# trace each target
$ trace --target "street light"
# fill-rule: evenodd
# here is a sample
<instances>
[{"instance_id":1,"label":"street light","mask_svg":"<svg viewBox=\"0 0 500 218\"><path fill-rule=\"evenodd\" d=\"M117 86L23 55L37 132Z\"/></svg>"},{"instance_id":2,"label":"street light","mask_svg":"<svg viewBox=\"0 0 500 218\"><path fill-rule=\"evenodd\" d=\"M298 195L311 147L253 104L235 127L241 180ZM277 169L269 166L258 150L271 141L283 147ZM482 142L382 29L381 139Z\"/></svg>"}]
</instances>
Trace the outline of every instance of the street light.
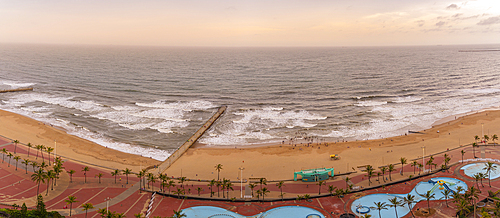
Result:
<instances>
[{"instance_id":1,"label":"street light","mask_svg":"<svg viewBox=\"0 0 500 218\"><path fill-rule=\"evenodd\" d=\"M110 197L106 197L104 200L106 201L106 213L108 213L108 205L109 201L111 198Z\"/></svg>"},{"instance_id":2,"label":"street light","mask_svg":"<svg viewBox=\"0 0 500 218\"><path fill-rule=\"evenodd\" d=\"M423 163L423 169L424 167L423 171L425 174L425 163L424 159L425 153L425 145L422 147L423 151L422 159Z\"/></svg>"},{"instance_id":3,"label":"street light","mask_svg":"<svg viewBox=\"0 0 500 218\"><path fill-rule=\"evenodd\" d=\"M239 169L241 173L240 176L240 198L243 198L242 191L242 171L246 168L240 167Z\"/></svg>"}]
</instances>

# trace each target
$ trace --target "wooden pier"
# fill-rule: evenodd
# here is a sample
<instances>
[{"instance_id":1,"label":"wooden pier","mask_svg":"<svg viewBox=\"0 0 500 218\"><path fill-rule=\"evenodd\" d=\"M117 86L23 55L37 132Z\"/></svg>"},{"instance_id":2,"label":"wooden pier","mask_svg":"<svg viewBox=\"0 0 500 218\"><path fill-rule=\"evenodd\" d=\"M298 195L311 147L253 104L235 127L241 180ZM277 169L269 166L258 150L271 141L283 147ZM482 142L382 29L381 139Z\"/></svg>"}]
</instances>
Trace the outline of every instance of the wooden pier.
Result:
<instances>
[{"instance_id":1,"label":"wooden pier","mask_svg":"<svg viewBox=\"0 0 500 218\"><path fill-rule=\"evenodd\" d=\"M21 88L17 89L3 90L0 90L0 93L14 92L23 91L33 91L33 88Z\"/></svg>"},{"instance_id":2,"label":"wooden pier","mask_svg":"<svg viewBox=\"0 0 500 218\"><path fill-rule=\"evenodd\" d=\"M171 155L161 164L160 164L157 171L162 172L169 168L175 161L179 158L206 132L225 111L227 108L227 106L221 106L215 114L197 131L181 146Z\"/></svg>"}]
</instances>

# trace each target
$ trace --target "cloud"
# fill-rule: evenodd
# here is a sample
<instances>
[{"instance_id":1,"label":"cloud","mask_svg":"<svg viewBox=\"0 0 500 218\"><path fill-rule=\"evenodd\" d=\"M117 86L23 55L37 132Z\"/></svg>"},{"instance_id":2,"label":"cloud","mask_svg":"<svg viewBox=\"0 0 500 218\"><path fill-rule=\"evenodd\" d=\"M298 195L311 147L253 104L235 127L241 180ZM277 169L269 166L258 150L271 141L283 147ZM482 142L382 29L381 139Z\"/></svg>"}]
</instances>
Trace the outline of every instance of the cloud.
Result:
<instances>
[{"instance_id":1,"label":"cloud","mask_svg":"<svg viewBox=\"0 0 500 218\"><path fill-rule=\"evenodd\" d=\"M415 22L417 23L419 27L422 27L425 23L425 21L423 20L419 20Z\"/></svg>"},{"instance_id":2,"label":"cloud","mask_svg":"<svg viewBox=\"0 0 500 218\"><path fill-rule=\"evenodd\" d=\"M439 27L440 27L446 24L446 22L442 21L439 22L435 24L435 25Z\"/></svg>"},{"instance_id":3,"label":"cloud","mask_svg":"<svg viewBox=\"0 0 500 218\"><path fill-rule=\"evenodd\" d=\"M500 24L500 16L495 16L497 17L492 17L485 19L481 20L477 25L487 25Z\"/></svg>"},{"instance_id":4,"label":"cloud","mask_svg":"<svg viewBox=\"0 0 500 218\"><path fill-rule=\"evenodd\" d=\"M457 5L455 4L451 4L445 8L448 10L457 10L461 8Z\"/></svg>"},{"instance_id":5,"label":"cloud","mask_svg":"<svg viewBox=\"0 0 500 218\"><path fill-rule=\"evenodd\" d=\"M458 13L452 16L453 18L457 18L463 15L463 13Z\"/></svg>"}]
</instances>

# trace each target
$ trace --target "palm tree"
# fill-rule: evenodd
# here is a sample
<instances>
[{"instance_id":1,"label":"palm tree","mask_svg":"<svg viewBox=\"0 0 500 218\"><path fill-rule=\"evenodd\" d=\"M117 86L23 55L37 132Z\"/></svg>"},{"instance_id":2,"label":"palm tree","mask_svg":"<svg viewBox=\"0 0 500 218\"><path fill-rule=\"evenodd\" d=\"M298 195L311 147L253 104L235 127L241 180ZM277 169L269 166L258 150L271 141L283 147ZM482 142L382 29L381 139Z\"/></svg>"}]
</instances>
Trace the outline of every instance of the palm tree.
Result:
<instances>
[{"instance_id":1,"label":"palm tree","mask_svg":"<svg viewBox=\"0 0 500 218\"><path fill-rule=\"evenodd\" d=\"M393 164L389 164L388 166L388 170L390 179L390 181L392 181L391 174L391 172L395 170L394 167L394 165Z\"/></svg>"},{"instance_id":2,"label":"palm tree","mask_svg":"<svg viewBox=\"0 0 500 218\"><path fill-rule=\"evenodd\" d=\"M116 169L115 170L111 172L111 175L115 177L115 183L116 185L116 181L117 175L120 175L120 170ZM141 178L140 180L141 177L139 177L139 181L141 181ZM139 173L138 176L142 174L140 173Z\"/></svg>"},{"instance_id":3,"label":"palm tree","mask_svg":"<svg viewBox=\"0 0 500 218\"><path fill-rule=\"evenodd\" d=\"M491 188L491 172L492 170L496 170L497 166L493 163L489 161L486 163L485 164L485 168L482 169L487 171L486 172L488 175L489 185Z\"/></svg>"},{"instance_id":4,"label":"palm tree","mask_svg":"<svg viewBox=\"0 0 500 218\"><path fill-rule=\"evenodd\" d=\"M395 208L396 218L398 218L397 212L397 208L398 206L402 206L402 201L400 201L399 202L398 197L394 197L394 198L389 199L389 201L391 204L390 203L389 207L393 207Z\"/></svg>"},{"instance_id":5,"label":"palm tree","mask_svg":"<svg viewBox=\"0 0 500 218\"><path fill-rule=\"evenodd\" d=\"M41 149L41 145L35 145L35 148L37 149L37 153L36 160L38 158L38 154Z\"/></svg>"},{"instance_id":6,"label":"palm tree","mask_svg":"<svg viewBox=\"0 0 500 218\"><path fill-rule=\"evenodd\" d=\"M171 180L169 180L167 184L168 185L166 185L169 190L169 195L170 193L170 189L171 187L175 187L175 182Z\"/></svg>"},{"instance_id":7,"label":"palm tree","mask_svg":"<svg viewBox=\"0 0 500 218\"><path fill-rule=\"evenodd\" d=\"M213 195L212 192L213 194L212 188L216 183L215 179L213 179L209 182L210 183L206 185L209 186L210 191L211 193L210 192L210 197L214 196ZM253 189L252 190L253 192Z\"/></svg>"},{"instance_id":8,"label":"palm tree","mask_svg":"<svg viewBox=\"0 0 500 218\"><path fill-rule=\"evenodd\" d=\"M82 171L84 171L84 176L85 178L84 183L86 183L86 172L91 170L88 168L90 167L86 166L84 167L83 167Z\"/></svg>"},{"instance_id":9,"label":"palm tree","mask_svg":"<svg viewBox=\"0 0 500 218\"><path fill-rule=\"evenodd\" d=\"M219 176L220 172L223 168L223 165L222 164L218 164L215 166L215 170L216 169L218 173L218 177L217 180L220 180Z\"/></svg>"},{"instance_id":10,"label":"palm tree","mask_svg":"<svg viewBox=\"0 0 500 218\"><path fill-rule=\"evenodd\" d=\"M13 154L9 152L7 156L8 157L9 157L8 167L10 167L10 161L14 155Z\"/></svg>"},{"instance_id":11,"label":"palm tree","mask_svg":"<svg viewBox=\"0 0 500 218\"><path fill-rule=\"evenodd\" d=\"M280 195L282 198L283 201L283 196L282 187L285 186L284 183L284 181L279 181L276 185L280 190L281 195Z\"/></svg>"},{"instance_id":12,"label":"palm tree","mask_svg":"<svg viewBox=\"0 0 500 218\"><path fill-rule=\"evenodd\" d=\"M485 142L485 145L486 143L489 139L489 136L488 135L484 135L483 138Z\"/></svg>"},{"instance_id":13,"label":"palm tree","mask_svg":"<svg viewBox=\"0 0 500 218\"><path fill-rule=\"evenodd\" d=\"M466 152L463 150L461 150L462 160L463 163L463 157Z\"/></svg>"},{"instance_id":14,"label":"palm tree","mask_svg":"<svg viewBox=\"0 0 500 218\"><path fill-rule=\"evenodd\" d=\"M72 183L72 175L76 172L74 170L70 170L66 172L70 174L70 183Z\"/></svg>"},{"instance_id":15,"label":"palm tree","mask_svg":"<svg viewBox=\"0 0 500 218\"><path fill-rule=\"evenodd\" d=\"M430 190L428 191L424 194L418 194L422 197L426 199L428 205L428 209L430 212L430 200L435 198L435 194L433 193L431 194Z\"/></svg>"},{"instance_id":16,"label":"palm tree","mask_svg":"<svg viewBox=\"0 0 500 218\"><path fill-rule=\"evenodd\" d=\"M344 180L345 180L346 184L346 190L348 187L348 183L351 179L350 178L346 176Z\"/></svg>"},{"instance_id":17,"label":"palm tree","mask_svg":"<svg viewBox=\"0 0 500 218\"><path fill-rule=\"evenodd\" d=\"M55 149L51 147L47 147L46 150L46 151L48 154L48 160L50 166L50 153Z\"/></svg>"},{"instance_id":18,"label":"palm tree","mask_svg":"<svg viewBox=\"0 0 500 218\"><path fill-rule=\"evenodd\" d=\"M156 176L155 178L154 174L151 174L149 177L149 179L152 184L151 187L152 185L152 190L154 193L154 184L156 181Z\"/></svg>"},{"instance_id":19,"label":"palm tree","mask_svg":"<svg viewBox=\"0 0 500 218\"><path fill-rule=\"evenodd\" d=\"M14 140L13 142L15 145L14 155L15 153L16 155L17 145L19 142L18 140Z\"/></svg>"},{"instance_id":20,"label":"palm tree","mask_svg":"<svg viewBox=\"0 0 500 218\"><path fill-rule=\"evenodd\" d=\"M45 183L46 174L45 173L43 169L39 168L37 172L36 170L31 176L31 180L34 182L38 183L37 194L38 197L40 184L41 182ZM36 163L35 161L34 163Z\"/></svg>"},{"instance_id":21,"label":"palm tree","mask_svg":"<svg viewBox=\"0 0 500 218\"><path fill-rule=\"evenodd\" d=\"M44 162L43 162L39 165L39 169L40 168L44 169L48 167L48 165Z\"/></svg>"},{"instance_id":22,"label":"palm tree","mask_svg":"<svg viewBox=\"0 0 500 218\"><path fill-rule=\"evenodd\" d=\"M388 210L387 206L385 202L374 202L375 206L376 207L369 207L372 209L378 210L379 212L379 217L381 217L381 210Z\"/></svg>"},{"instance_id":23,"label":"palm tree","mask_svg":"<svg viewBox=\"0 0 500 218\"><path fill-rule=\"evenodd\" d=\"M258 185L255 183L250 183L249 186L251 189L251 194L253 198L254 194L252 193L254 193L253 189Z\"/></svg>"},{"instance_id":24,"label":"palm tree","mask_svg":"<svg viewBox=\"0 0 500 218\"><path fill-rule=\"evenodd\" d=\"M28 158L30 154L30 148L31 148L34 146L30 143L27 144L28 150Z\"/></svg>"},{"instance_id":25,"label":"palm tree","mask_svg":"<svg viewBox=\"0 0 500 218\"><path fill-rule=\"evenodd\" d=\"M128 184L128 175L132 173L131 170L132 169L125 168L127 169L123 170L123 172L126 176L127 180L126 184Z\"/></svg>"},{"instance_id":26,"label":"palm tree","mask_svg":"<svg viewBox=\"0 0 500 218\"><path fill-rule=\"evenodd\" d=\"M480 189L479 185L479 181L482 177L483 176L479 173L477 173L473 175L474 180L475 179L477 187L479 188L477 189Z\"/></svg>"},{"instance_id":27,"label":"palm tree","mask_svg":"<svg viewBox=\"0 0 500 218\"><path fill-rule=\"evenodd\" d=\"M263 199L264 202L264 198L267 194L267 193L271 192L266 188L268 187L265 187L261 189L261 192Z\"/></svg>"},{"instance_id":28,"label":"palm tree","mask_svg":"<svg viewBox=\"0 0 500 218\"><path fill-rule=\"evenodd\" d=\"M101 182L101 177L104 175L101 173L99 173L95 176L97 176L99 180L99 185Z\"/></svg>"},{"instance_id":29,"label":"palm tree","mask_svg":"<svg viewBox=\"0 0 500 218\"><path fill-rule=\"evenodd\" d=\"M87 213L88 209L92 209L94 208L92 203L86 203L82 205L83 209L81 210L85 210L85 217L87 218Z\"/></svg>"},{"instance_id":30,"label":"palm tree","mask_svg":"<svg viewBox=\"0 0 500 218\"><path fill-rule=\"evenodd\" d=\"M46 197L48 194L50 182L55 176L55 172L52 170L48 170L46 173L47 182L47 186Z\"/></svg>"},{"instance_id":31,"label":"palm tree","mask_svg":"<svg viewBox=\"0 0 500 218\"><path fill-rule=\"evenodd\" d=\"M226 194L227 199L229 199L229 192L230 188L232 190L234 190L232 186L234 185L230 182L229 178L225 184Z\"/></svg>"},{"instance_id":32,"label":"palm tree","mask_svg":"<svg viewBox=\"0 0 500 218\"><path fill-rule=\"evenodd\" d=\"M182 213L182 210L176 211L177 210L173 210L174 214L173 214L172 218L178 218L187 217L186 215Z\"/></svg>"},{"instance_id":33,"label":"palm tree","mask_svg":"<svg viewBox=\"0 0 500 218\"><path fill-rule=\"evenodd\" d=\"M3 155L2 163L4 163L4 161L5 155L9 152L4 148L1 150L0 151Z\"/></svg>"},{"instance_id":34,"label":"palm tree","mask_svg":"<svg viewBox=\"0 0 500 218\"><path fill-rule=\"evenodd\" d=\"M418 166L418 163L415 159L411 164L411 165L414 169L414 173L415 175L416 166Z\"/></svg>"},{"instance_id":35,"label":"palm tree","mask_svg":"<svg viewBox=\"0 0 500 218\"><path fill-rule=\"evenodd\" d=\"M332 185L329 185L328 187L328 191L332 196L333 194L333 193L337 188Z\"/></svg>"},{"instance_id":36,"label":"palm tree","mask_svg":"<svg viewBox=\"0 0 500 218\"><path fill-rule=\"evenodd\" d=\"M367 175L369 180L369 184L368 185L372 184L371 183L371 177L375 176L374 175L373 169L372 169L368 171L368 175Z\"/></svg>"},{"instance_id":37,"label":"palm tree","mask_svg":"<svg viewBox=\"0 0 500 218\"><path fill-rule=\"evenodd\" d=\"M176 194L179 198L182 193L183 196L184 192L184 189L178 188L177 189L177 190L172 193Z\"/></svg>"},{"instance_id":38,"label":"palm tree","mask_svg":"<svg viewBox=\"0 0 500 218\"><path fill-rule=\"evenodd\" d=\"M319 191L318 195L321 195L321 186L325 184L327 182L323 181L319 181L317 184L319 187Z\"/></svg>"},{"instance_id":39,"label":"palm tree","mask_svg":"<svg viewBox=\"0 0 500 218\"><path fill-rule=\"evenodd\" d=\"M204 190L200 187L197 187L197 192L199 197L200 196L200 192Z\"/></svg>"},{"instance_id":40,"label":"palm tree","mask_svg":"<svg viewBox=\"0 0 500 218\"><path fill-rule=\"evenodd\" d=\"M447 201L448 201L448 197L453 193L448 189L444 189L443 192L443 194L445 198L445 200L447 207L449 207Z\"/></svg>"},{"instance_id":41,"label":"palm tree","mask_svg":"<svg viewBox=\"0 0 500 218\"><path fill-rule=\"evenodd\" d=\"M32 168L33 166L33 171L35 171L35 167L39 166L38 165L38 163L36 162L31 162Z\"/></svg>"},{"instance_id":42,"label":"palm tree","mask_svg":"<svg viewBox=\"0 0 500 218\"><path fill-rule=\"evenodd\" d=\"M451 160L452 159L448 156L450 155L444 154L444 162L447 169L448 166L447 165Z\"/></svg>"},{"instance_id":43,"label":"palm tree","mask_svg":"<svg viewBox=\"0 0 500 218\"><path fill-rule=\"evenodd\" d=\"M402 166L401 171L401 175L404 175L404 171L403 173L404 169L404 165L407 164L407 159L403 157L401 157L400 160L400 162Z\"/></svg>"},{"instance_id":44,"label":"palm tree","mask_svg":"<svg viewBox=\"0 0 500 218\"><path fill-rule=\"evenodd\" d=\"M413 217L415 217L412 211L412 204L415 203L415 196L414 196L410 194L407 195L407 196L403 198L403 202L408 205L408 207Z\"/></svg>"},{"instance_id":45,"label":"palm tree","mask_svg":"<svg viewBox=\"0 0 500 218\"><path fill-rule=\"evenodd\" d=\"M72 204L78 202L77 200L76 202L76 197L71 195L69 195L67 200L65 200L66 203L70 205L70 215L71 217L72 208Z\"/></svg>"},{"instance_id":46,"label":"palm tree","mask_svg":"<svg viewBox=\"0 0 500 218\"><path fill-rule=\"evenodd\" d=\"M260 178L259 183L261 187L261 190L263 185L267 185L267 180L264 178Z\"/></svg>"},{"instance_id":47,"label":"palm tree","mask_svg":"<svg viewBox=\"0 0 500 218\"><path fill-rule=\"evenodd\" d=\"M42 156L42 161L44 161L44 157L43 152L45 150L46 146L42 145L40 145L40 152Z\"/></svg>"},{"instance_id":48,"label":"palm tree","mask_svg":"<svg viewBox=\"0 0 500 218\"><path fill-rule=\"evenodd\" d=\"M19 156L15 156L14 158L16 161L16 172L17 170L18 166L17 168L18 164L19 159L21 159L21 157Z\"/></svg>"},{"instance_id":49,"label":"palm tree","mask_svg":"<svg viewBox=\"0 0 500 218\"><path fill-rule=\"evenodd\" d=\"M383 180L385 183L385 173L387 169L387 167L383 166L384 167L380 167L381 173L382 171Z\"/></svg>"},{"instance_id":50,"label":"palm tree","mask_svg":"<svg viewBox=\"0 0 500 218\"><path fill-rule=\"evenodd\" d=\"M30 160L28 159L23 159L22 164L25 164L26 168L26 175L27 173L28 164L30 163Z\"/></svg>"},{"instance_id":51,"label":"palm tree","mask_svg":"<svg viewBox=\"0 0 500 218\"><path fill-rule=\"evenodd\" d=\"M496 145L495 140L498 140L498 137L495 133L492 137L492 142L493 140L494 145Z\"/></svg>"}]
</instances>

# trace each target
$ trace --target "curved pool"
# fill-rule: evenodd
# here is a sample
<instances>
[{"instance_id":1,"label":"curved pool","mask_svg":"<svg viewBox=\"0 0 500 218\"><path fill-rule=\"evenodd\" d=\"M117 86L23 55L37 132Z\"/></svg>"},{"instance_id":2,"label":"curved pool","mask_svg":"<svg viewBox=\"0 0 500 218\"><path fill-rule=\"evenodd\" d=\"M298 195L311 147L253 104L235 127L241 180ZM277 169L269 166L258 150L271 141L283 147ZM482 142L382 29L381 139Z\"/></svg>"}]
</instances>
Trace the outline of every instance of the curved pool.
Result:
<instances>
[{"instance_id":1,"label":"curved pool","mask_svg":"<svg viewBox=\"0 0 500 218\"><path fill-rule=\"evenodd\" d=\"M306 207L298 206L285 206L274 208L265 212L247 217L222 208L210 206L198 206L187 208L181 211L186 215L187 218L203 217L206 218L250 218L248 217L256 218L277 218L286 217L309 218L325 218L322 213L314 209Z\"/></svg>"},{"instance_id":2,"label":"curved pool","mask_svg":"<svg viewBox=\"0 0 500 218\"><path fill-rule=\"evenodd\" d=\"M452 191L456 191L459 186L466 190L467 190L467 185L462 181L454 178L444 177L429 178L433 181L428 183L429 179L418 183L412 190L410 194L415 196L415 202L418 202L426 199L422 197L418 194L424 194L428 191L432 191L435 195L434 201L444 197L443 191L447 188L451 189ZM359 216L366 214L370 214L374 218L379 218L379 211L374 209L366 209L368 208L375 207L375 202L383 202L390 206L389 199L396 197L401 201L406 197L408 193L400 194L389 194L379 193L365 196L355 200L351 205L351 211ZM388 210L380 210L381 217L395 217L395 211L393 207L387 206ZM402 217L409 213L410 211L406 203L404 207L397 207L398 217ZM452 198L451 196L448 196L448 200ZM440 183L445 185L440 185ZM411 205L414 206L415 204ZM359 211L360 213L356 212Z\"/></svg>"},{"instance_id":3,"label":"curved pool","mask_svg":"<svg viewBox=\"0 0 500 218\"><path fill-rule=\"evenodd\" d=\"M475 174L480 173L484 173L488 176L489 175L485 173L488 172L484 169L486 165L486 163L482 162L477 162L479 163L474 163L468 164L462 167L461 170L464 170L464 174L465 174L470 177L473 178ZM492 165L496 166L496 169L492 170L491 173L491 178L489 179L495 179L500 177L500 165L495 163Z\"/></svg>"}]
</instances>

